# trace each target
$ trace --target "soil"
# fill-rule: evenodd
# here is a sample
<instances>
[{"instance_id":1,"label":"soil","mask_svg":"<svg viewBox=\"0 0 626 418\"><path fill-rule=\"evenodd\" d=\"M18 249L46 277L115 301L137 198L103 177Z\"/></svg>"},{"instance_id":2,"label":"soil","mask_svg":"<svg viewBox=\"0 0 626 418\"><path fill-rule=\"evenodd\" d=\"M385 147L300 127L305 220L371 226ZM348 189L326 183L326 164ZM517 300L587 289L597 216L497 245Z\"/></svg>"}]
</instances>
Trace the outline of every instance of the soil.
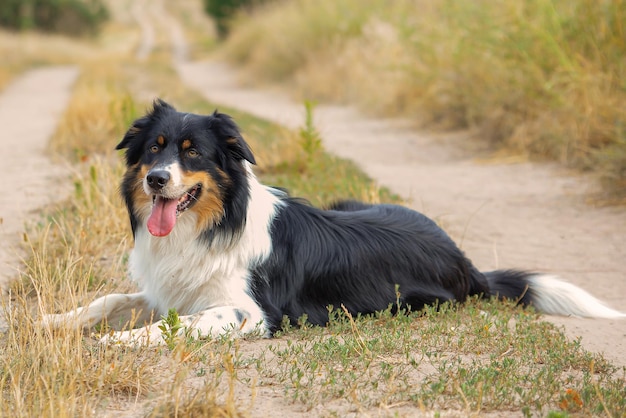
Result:
<instances>
[{"instance_id":1,"label":"soil","mask_svg":"<svg viewBox=\"0 0 626 418\"><path fill-rule=\"evenodd\" d=\"M622 207L594 207L588 199L598 188L593 178L567 171L557 164L532 163L519 158L493 158L481 141L465 133L429 134L414 131L409 121L377 119L365 116L352 107L321 105L315 109L316 125L322 134L326 151L355 161L375 180L407 199L407 205L439 221L480 269L521 268L553 273L586 289L618 310L626 311L626 210ZM30 70L0 94L0 124L3 128L0 151L3 158L2 193L0 197L0 283L6 284L20 267L20 245L25 223L39 219L34 210L63 197L68 189L67 170L51 163L45 154L45 147L67 102L78 70L71 67ZM213 102L240 109L292 128L303 126L304 106L292 100L282 90L255 90L238 85L235 71L222 63L212 61L186 62L185 44L179 24L161 9L155 11L171 30L176 68L181 79ZM615 365L626 366L626 321L546 317L550 321L563 326L566 334L572 338L580 338L585 349L602 353ZM141 54L149 54L152 47L144 45Z\"/></svg>"}]
</instances>

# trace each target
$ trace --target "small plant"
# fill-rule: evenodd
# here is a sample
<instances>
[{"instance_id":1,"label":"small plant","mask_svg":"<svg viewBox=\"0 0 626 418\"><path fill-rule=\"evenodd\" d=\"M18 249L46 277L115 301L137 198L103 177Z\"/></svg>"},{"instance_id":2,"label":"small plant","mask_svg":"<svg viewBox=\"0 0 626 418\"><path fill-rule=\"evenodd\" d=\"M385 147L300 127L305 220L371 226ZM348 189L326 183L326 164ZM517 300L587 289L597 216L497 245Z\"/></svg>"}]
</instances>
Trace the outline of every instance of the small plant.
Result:
<instances>
[{"instance_id":1,"label":"small plant","mask_svg":"<svg viewBox=\"0 0 626 418\"><path fill-rule=\"evenodd\" d=\"M161 335L167 345L168 349L172 350L176 347L177 339L179 335L180 331L185 329L185 327L180 320L179 316L175 308L169 308L167 315L161 316L162 322L159 328L161 331Z\"/></svg>"},{"instance_id":2,"label":"small plant","mask_svg":"<svg viewBox=\"0 0 626 418\"><path fill-rule=\"evenodd\" d=\"M316 105L315 101L304 100L305 112L305 125L299 130L300 138L300 144L306 155L307 164L311 163L313 159L317 156L322 149L322 142L321 137L314 124L313 112Z\"/></svg>"}]
</instances>

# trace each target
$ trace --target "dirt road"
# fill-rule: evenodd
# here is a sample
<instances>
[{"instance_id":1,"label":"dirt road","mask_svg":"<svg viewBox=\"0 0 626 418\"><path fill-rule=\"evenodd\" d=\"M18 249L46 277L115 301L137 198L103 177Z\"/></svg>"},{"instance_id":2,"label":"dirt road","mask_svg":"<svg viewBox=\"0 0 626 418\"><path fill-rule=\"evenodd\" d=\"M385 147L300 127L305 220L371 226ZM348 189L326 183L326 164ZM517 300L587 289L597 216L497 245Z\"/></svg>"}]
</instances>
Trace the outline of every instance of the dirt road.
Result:
<instances>
[{"instance_id":1,"label":"dirt road","mask_svg":"<svg viewBox=\"0 0 626 418\"><path fill-rule=\"evenodd\" d=\"M29 71L17 79L0 94L0 125L3 133L0 137L0 153L3 167L0 182L3 191L0 197L0 288L6 290L7 281L16 276L21 252L18 245L23 236L25 223L34 220L33 211L53 201L64 197L69 185L66 169L51 162L45 152L48 141L56 129L57 121L69 101L71 87L78 75L78 69L74 67L49 67Z\"/></svg>"}]
</instances>

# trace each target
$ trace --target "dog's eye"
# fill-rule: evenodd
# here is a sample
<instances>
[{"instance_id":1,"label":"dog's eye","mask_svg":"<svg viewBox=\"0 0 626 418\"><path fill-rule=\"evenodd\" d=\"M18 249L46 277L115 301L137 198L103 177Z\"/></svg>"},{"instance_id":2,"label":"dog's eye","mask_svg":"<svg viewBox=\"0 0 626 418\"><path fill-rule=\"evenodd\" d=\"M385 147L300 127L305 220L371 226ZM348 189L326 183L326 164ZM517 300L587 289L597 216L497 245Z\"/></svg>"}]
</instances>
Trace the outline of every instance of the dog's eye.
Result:
<instances>
[{"instance_id":1,"label":"dog's eye","mask_svg":"<svg viewBox=\"0 0 626 418\"><path fill-rule=\"evenodd\" d=\"M187 156L191 158L194 158L199 156L199 155L198 151L192 148L187 151Z\"/></svg>"},{"instance_id":2,"label":"dog's eye","mask_svg":"<svg viewBox=\"0 0 626 418\"><path fill-rule=\"evenodd\" d=\"M158 153L160 151L160 147L158 145L154 144L155 145L150 146L149 151L152 153Z\"/></svg>"}]
</instances>

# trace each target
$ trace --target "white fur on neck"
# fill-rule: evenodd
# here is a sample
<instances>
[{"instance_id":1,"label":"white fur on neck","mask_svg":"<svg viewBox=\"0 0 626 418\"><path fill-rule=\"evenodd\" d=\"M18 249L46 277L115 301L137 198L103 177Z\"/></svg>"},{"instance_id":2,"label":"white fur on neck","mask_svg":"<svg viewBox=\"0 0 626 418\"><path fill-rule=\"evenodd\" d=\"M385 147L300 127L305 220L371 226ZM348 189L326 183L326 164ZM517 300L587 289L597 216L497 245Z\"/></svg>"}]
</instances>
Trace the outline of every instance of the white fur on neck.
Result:
<instances>
[{"instance_id":1,"label":"white fur on neck","mask_svg":"<svg viewBox=\"0 0 626 418\"><path fill-rule=\"evenodd\" d=\"M169 308L176 308L180 314L192 314L212 307L234 305L248 310L254 314L262 315L260 309L248 294L249 286L249 270L253 265L266 259L271 251L270 225L281 202L267 187L260 184L247 164L250 197L248 204L246 224L238 242L225 248L217 242L209 246L199 238L201 232L196 229L196 215L191 211L182 214L172 232L166 237L154 237L148 231L144 220L135 230L135 246L131 254L129 265L131 276L137 283L160 314L165 314Z\"/></svg>"}]
</instances>

